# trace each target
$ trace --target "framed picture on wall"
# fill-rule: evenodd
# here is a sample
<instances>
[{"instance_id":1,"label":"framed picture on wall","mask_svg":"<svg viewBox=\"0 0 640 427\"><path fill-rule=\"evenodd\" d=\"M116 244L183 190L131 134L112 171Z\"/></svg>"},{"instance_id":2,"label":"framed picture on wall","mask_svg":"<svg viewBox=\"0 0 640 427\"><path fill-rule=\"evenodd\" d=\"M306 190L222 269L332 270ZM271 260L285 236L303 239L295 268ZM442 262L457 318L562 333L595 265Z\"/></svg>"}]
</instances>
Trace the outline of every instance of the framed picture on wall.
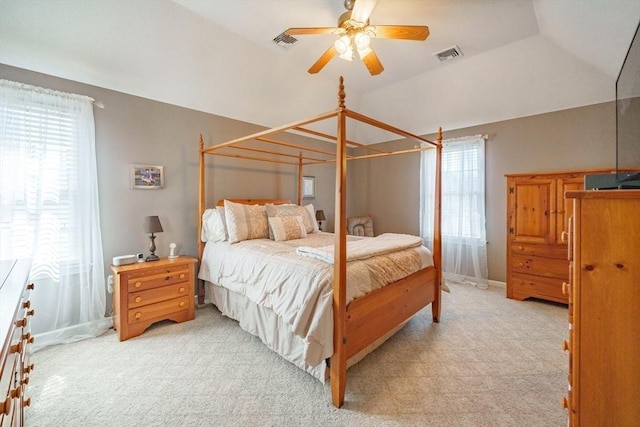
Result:
<instances>
[{"instance_id":1,"label":"framed picture on wall","mask_svg":"<svg viewBox=\"0 0 640 427\"><path fill-rule=\"evenodd\" d=\"M131 164L130 169L131 189L162 189L164 186L164 167L155 165L137 165Z\"/></svg>"},{"instance_id":2,"label":"framed picture on wall","mask_svg":"<svg viewBox=\"0 0 640 427\"><path fill-rule=\"evenodd\" d=\"M304 176L303 178L302 195L303 198L315 198L315 177L309 176Z\"/></svg>"}]
</instances>

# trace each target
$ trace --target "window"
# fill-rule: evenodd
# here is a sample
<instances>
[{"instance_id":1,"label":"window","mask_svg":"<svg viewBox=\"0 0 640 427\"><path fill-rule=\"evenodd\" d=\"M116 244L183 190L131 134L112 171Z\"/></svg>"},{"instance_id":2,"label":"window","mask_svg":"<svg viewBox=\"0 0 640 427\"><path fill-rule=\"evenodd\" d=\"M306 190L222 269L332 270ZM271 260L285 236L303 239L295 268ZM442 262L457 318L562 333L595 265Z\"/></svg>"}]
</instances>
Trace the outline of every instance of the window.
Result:
<instances>
[{"instance_id":1,"label":"window","mask_svg":"<svg viewBox=\"0 0 640 427\"><path fill-rule=\"evenodd\" d=\"M38 290L30 297L37 314L30 323L32 332L39 335L34 348L95 336L109 328L110 322L105 317L106 294L99 214L94 121L92 100L88 97L54 91L0 79L0 259L31 258L30 280L35 281Z\"/></svg>"},{"instance_id":2,"label":"window","mask_svg":"<svg viewBox=\"0 0 640 427\"><path fill-rule=\"evenodd\" d=\"M469 137L443 142L442 158L441 221L443 252L443 270L447 278L461 282L473 276L475 283L485 284L488 276L486 262L485 196L484 157L485 138L481 137ZM421 161L421 196L420 201L421 235L429 246L433 238L433 225L435 170L435 149L423 151Z\"/></svg>"}]
</instances>

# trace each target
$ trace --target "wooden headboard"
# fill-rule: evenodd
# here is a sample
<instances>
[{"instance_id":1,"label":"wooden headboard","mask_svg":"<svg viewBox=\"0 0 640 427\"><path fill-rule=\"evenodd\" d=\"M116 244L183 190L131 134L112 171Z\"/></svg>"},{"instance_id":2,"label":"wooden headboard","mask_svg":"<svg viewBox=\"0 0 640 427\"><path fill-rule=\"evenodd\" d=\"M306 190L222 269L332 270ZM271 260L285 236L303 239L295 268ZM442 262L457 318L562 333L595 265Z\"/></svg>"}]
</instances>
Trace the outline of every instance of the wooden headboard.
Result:
<instances>
[{"instance_id":1,"label":"wooden headboard","mask_svg":"<svg viewBox=\"0 0 640 427\"><path fill-rule=\"evenodd\" d=\"M252 205L259 204L257 205L274 204L278 205L281 204L289 204L292 202L288 199L225 199L235 203ZM216 206L224 206L224 202L225 198L217 201Z\"/></svg>"}]
</instances>

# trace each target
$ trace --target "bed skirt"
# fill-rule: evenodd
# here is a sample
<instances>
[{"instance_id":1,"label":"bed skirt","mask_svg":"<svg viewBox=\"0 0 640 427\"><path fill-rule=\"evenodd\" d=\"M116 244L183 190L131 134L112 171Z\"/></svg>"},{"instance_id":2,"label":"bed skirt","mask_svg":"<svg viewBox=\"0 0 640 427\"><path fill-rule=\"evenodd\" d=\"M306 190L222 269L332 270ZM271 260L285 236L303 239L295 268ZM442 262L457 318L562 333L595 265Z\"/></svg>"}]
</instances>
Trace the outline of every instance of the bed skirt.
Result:
<instances>
[{"instance_id":1,"label":"bed skirt","mask_svg":"<svg viewBox=\"0 0 640 427\"><path fill-rule=\"evenodd\" d=\"M205 281L205 297L214 304L224 316L238 321L241 328L259 338L269 348L277 353L285 359L324 383L329 377L330 370L325 361L316 366L311 366L304 361L304 350L305 346L303 338L293 333L289 325L285 322L271 310L256 304L242 295L212 283ZM372 344L350 358L347 363L347 367L353 366L391 337L405 325L408 320L377 340Z\"/></svg>"}]
</instances>

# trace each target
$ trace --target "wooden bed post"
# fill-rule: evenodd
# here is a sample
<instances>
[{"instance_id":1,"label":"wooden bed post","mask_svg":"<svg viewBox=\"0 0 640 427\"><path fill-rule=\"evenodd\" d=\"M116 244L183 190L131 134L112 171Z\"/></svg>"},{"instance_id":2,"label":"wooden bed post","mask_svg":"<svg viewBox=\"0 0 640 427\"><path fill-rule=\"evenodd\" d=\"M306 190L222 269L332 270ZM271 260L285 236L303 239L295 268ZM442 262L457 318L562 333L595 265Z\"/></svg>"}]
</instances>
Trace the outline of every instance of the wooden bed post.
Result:
<instances>
[{"instance_id":1,"label":"wooden bed post","mask_svg":"<svg viewBox=\"0 0 640 427\"><path fill-rule=\"evenodd\" d=\"M346 345L347 341L346 330L346 170L347 166L346 153L346 122L345 101L344 80L342 75L339 80L338 101L338 116L336 150L336 188L335 211L335 229L333 299L334 337L333 335L334 352L331 358L330 379L332 394L332 402L334 406L339 408L343 405L346 386L346 374L347 350Z\"/></svg>"},{"instance_id":2,"label":"wooden bed post","mask_svg":"<svg viewBox=\"0 0 640 427\"><path fill-rule=\"evenodd\" d=\"M199 213L197 220L198 226L198 263L201 264L204 247L204 243L201 238L202 228L202 216L205 210L206 205L205 196L205 157L203 135L200 133L199 144L199 195L198 199L199 207L198 211ZM198 279L197 282L197 288L198 305L204 304L204 284L202 280Z\"/></svg>"},{"instance_id":3,"label":"wooden bed post","mask_svg":"<svg viewBox=\"0 0 640 427\"><path fill-rule=\"evenodd\" d=\"M302 172L303 174L303 156L301 151L299 154L298 173L298 177L297 198L297 203L300 207L302 204L302 195L303 177Z\"/></svg>"},{"instance_id":4,"label":"wooden bed post","mask_svg":"<svg viewBox=\"0 0 640 427\"><path fill-rule=\"evenodd\" d=\"M432 315L434 323L439 321L441 310L441 292L443 272L442 271L442 252L441 229L441 173L442 151L442 128L439 126L437 135L436 158L435 183L434 218L434 228L433 255L435 263L436 273L436 282L434 300L432 303Z\"/></svg>"}]
</instances>

